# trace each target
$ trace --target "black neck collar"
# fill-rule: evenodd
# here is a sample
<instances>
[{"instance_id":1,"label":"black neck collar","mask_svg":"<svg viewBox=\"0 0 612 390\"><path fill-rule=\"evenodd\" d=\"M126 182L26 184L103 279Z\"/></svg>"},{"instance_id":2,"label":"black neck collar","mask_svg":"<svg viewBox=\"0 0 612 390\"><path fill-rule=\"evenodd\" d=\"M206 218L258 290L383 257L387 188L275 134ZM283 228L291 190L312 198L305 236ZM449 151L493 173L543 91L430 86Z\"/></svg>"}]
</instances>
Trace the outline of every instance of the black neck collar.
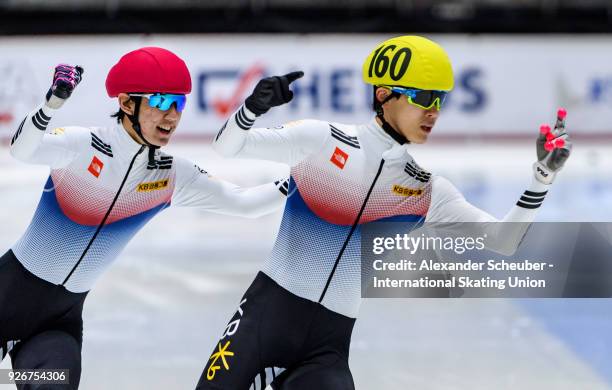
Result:
<instances>
[{"instance_id":1,"label":"black neck collar","mask_svg":"<svg viewBox=\"0 0 612 390\"><path fill-rule=\"evenodd\" d=\"M403 135L398 132L385 120L383 115L377 115L377 117L382 123L382 129L392 138L399 144L402 145L408 143L410 143Z\"/></svg>"}]
</instances>

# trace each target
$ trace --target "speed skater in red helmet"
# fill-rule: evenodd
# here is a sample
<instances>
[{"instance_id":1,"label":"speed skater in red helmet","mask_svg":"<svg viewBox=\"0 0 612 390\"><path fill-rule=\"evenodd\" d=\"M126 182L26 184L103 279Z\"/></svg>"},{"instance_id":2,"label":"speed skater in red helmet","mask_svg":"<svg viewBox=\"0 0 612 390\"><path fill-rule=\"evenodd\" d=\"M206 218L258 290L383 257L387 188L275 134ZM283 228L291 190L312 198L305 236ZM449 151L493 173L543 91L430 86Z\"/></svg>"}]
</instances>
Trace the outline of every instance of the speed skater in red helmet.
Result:
<instances>
[{"instance_id":1,"label":"speed skater in red helmet","mask_svg":"<svg viewBox=\"0 0 612 390\"><path fill-rule=\"evenodd\" d=\"M64 64L56 66L51 86L43 102L23 119L11 140L10 152L17 159L27 163L47 165L51 169L38 206L26 233L0 259L0 361L9 353L14 369L69 369L65 389L77 389L80 381L83 328L82 311L86 296L97 280L108 269L135 234L158 213L171 206L193 207L212 212L254 218L271 212L285 204L284 180L244 189L214 177L193 162L162 152L159 148L166 145L177 128L191 88L190 74L183 60L164 48L146 47L128 53L109 71L106 84L108 95L118 100L117 124L105 127L72 126L47 129L53 117L74 94L84 75L83 67Z\"/></svg>"},{"instance_id":2,"label":"speed skater in red helmet","mask_svg":"<svg viewBox=\"0 0 612 390\"><path fill-rule=\"evenodd\" d=\"M125 117L129 121L122 123L130 135L138 141L153 147L165 146L176 129L187 100L186 95L191 92L191 78L187 67L183 60L168 50L157 47L145 47L125 54L109 71L106 81L106 87L109 97L117 97L121 111L118 116L121 122ZM142 105L143 100L148 104Z\"/></svg>"}]
</instances>

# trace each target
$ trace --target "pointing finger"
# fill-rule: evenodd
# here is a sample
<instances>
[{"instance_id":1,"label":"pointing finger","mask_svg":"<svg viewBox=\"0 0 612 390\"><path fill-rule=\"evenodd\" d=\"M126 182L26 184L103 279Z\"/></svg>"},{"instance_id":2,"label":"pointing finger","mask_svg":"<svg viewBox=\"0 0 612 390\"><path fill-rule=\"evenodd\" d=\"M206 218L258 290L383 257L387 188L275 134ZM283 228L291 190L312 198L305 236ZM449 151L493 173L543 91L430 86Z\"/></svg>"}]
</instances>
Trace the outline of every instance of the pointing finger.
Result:
<instances>
[{"instance_id":1,"label":"pointing finger","mask_svg":"<svg viewBox=\"0 0 612 390\"><path fill-rule=\"evenodd\" d=\"M289 83L291 83L300 78L304 76L304 72L302 71L293 71L295 72L291 72L283 76L284 77L288 80Z\"/></svg>"}]
</instances>

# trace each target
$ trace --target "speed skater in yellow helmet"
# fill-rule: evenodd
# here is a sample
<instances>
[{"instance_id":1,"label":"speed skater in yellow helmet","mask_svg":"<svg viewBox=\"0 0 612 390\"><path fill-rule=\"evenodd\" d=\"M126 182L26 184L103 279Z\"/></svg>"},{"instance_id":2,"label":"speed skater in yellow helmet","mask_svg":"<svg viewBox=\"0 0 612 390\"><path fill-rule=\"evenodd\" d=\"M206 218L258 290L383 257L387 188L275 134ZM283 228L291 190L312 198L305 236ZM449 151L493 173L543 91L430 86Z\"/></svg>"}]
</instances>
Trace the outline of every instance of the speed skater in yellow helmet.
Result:
<instances>
[{"instance_id":1,"label":"speed skater in yellow helmet","mask_svg":"<svg viewBox=\"0 0 612 390\"><path fill-rule=\"evenodd\" d=\"M365 60L362 67L362 75L364 82L373 85L374 105L378 120L385 131L399 142L411 142L420 143L425 142L438 116L438 112L454 85L453 71L450 60L445 50L438 44L426 38L418 36L401 36L386 40L375 47ZM412 120L406 119L407 111L412 111ZM394 97L398 102L390 102ZM413 106L412 110L405 106ZM400 100L401 95L406 97Z\"/></svg>"}]
</instances>

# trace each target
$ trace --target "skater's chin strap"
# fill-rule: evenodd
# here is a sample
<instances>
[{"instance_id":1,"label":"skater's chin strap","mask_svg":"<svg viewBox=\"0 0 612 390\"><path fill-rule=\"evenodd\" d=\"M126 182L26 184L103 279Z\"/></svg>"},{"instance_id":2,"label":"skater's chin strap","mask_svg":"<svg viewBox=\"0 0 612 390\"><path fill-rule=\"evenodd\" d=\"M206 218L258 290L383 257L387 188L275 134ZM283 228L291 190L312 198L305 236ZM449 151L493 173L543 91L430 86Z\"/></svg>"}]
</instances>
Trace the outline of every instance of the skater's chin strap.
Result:
<instances>
[{"instance_id":1,"label":"skater's chin strap","mask_svg":"<svg viewBox=\"0 0 612 390\"><path fill-rule=\"evenodd\" d=\"M377 106L376 111L376 115L378 119L382 122L382 129L392 138L401 145L408 143L410 143L410 141L400 133L393 128L384 118L384 111L382 106L388 101L393 98L396 98L400 95L394 92L388 96Z\"/></svg>"},{"instance_id":2,"label":"skater's chin strap","mask_svg":"<svg viewBox=\"0 0 612 390\"><path fill-rule=\"evenodd\" d=\"M149 147L148 158L148 164L151 166L155 166L155 160L154 158L155 154L155 150L161 148L148 142L142 133L142 130L138 119L140 107L142 101L142 97L138 96L130 97L135 100L134 114L132 115L126 114L131 123L133 128L141 140Z\"/></svg>"}]
</instances>

